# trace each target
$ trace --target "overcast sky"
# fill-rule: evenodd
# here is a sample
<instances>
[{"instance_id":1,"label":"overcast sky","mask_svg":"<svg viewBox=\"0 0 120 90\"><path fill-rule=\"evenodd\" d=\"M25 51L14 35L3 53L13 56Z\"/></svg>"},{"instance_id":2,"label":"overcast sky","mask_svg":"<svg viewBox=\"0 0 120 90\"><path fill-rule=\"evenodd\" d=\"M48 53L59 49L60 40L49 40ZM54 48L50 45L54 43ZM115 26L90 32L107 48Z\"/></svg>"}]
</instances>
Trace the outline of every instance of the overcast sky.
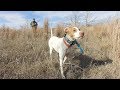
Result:
<instances>
[{"instance_id":1,"label":"overcast sky","mask_svg":"<svg viewBox=\"0 0 120 90\"><path fill-rule=\"evenodd\" d=\"M66 21L66 17L70 16L72 13L72 11L0 11L0 26L3 25L9 26L12 27L18 28L23 25L27 22L30 23L33 18L34 18L38 21L38 25L41 26L43 25L44 18L47 17L48 17L49 20L52 25L55 26L57 22L64 22ZM102 20L107 18L111 16L114 16L116 13L116 11L92 11L93 15L93 16L97 18L96 20Z\"/></svg>"}]
</instances>

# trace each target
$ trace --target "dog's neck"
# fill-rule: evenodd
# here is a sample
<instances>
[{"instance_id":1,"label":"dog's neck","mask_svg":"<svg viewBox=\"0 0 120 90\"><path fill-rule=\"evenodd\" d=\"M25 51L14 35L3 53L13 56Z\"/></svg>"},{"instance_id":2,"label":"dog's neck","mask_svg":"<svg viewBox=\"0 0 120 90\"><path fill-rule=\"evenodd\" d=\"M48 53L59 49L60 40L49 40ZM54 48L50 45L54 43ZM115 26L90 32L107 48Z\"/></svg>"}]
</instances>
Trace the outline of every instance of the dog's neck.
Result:
<instances>
[{"instance_id":1,"label":"dog's neck","mask_svg":"<svg viewBox=\"0 0 120 90\"><path fill-rule=\"evenodd\" d=\"M75 43L76 39L71 38L69 35L65 35L63 39L63 41L68 48L75 44L76 42Z\"/></svg>"},{"instance_id":2,"label":"dog's neck","mask_svg":"<svg viewBox=\"0 0 120 90\"><path fill-rule=\"evenodd\" d=\"M74 41L75 39L72 38L67 34L65 37L69 39L70 41Z\"/></svg>"}]
</instances>

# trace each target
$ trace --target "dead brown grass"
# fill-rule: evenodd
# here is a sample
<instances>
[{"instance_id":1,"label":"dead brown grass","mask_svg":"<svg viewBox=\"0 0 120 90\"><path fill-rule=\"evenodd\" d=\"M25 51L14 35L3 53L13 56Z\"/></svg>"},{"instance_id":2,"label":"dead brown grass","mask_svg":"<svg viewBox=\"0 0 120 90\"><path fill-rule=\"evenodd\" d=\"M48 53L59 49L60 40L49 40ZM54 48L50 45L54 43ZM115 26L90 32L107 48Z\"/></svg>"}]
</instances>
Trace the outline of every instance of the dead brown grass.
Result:
<instances>
[{"instance_id":1,"label":"dead brown grass","mask_svg":"<svg viewBox=\"0 0 120 90\"><path fill-rule=\"evenodd\" d=\"M49 41L44 38L44 30L40 30L40 28L38 28L36 37L34 37L34 35L32 31L28 29L28 30L24 29L20 30L13 30L9 28L6 27L2 28L4 27L0 28L0 78L3 79L61 79L60 71L59 69L59 65L58 54L53 52L53 60L51 61L49 57L49 53L48 42ZM68 53L68 59L65 63L72 63L70 64L65 64L64 67L64 72L67 79L113 79L120 78L120 61L119 63L120 55L120 29L119 24L118 22L117 24L115 20L113 21L105 24L92 26L88 27L81 27L81 30L85 32L85 37L81 40L79 41L84 49L84 55L80 55L79 53L79 49L75 46L74 46L68 50L67 55ZM56 34L61 33L63 28L60 24L58 24ZM60 37L64 36L63 32L61 35L57 35ZM50 36L49 30L48 32L48 36ZM54 31L56 30L55 28Z\"/></svg>"},{"instance_id":2,"label":"dead brown grass","mask_svg":"<svg viewBox=\"0 0 120 90\"><path fill-rule=\"evenodd\" d=\"M82 43L84 44L83 46L86 52L85 53L93 58L97 59L95 60L99 60L99 59L103 61L106 60L112 60L112 63L111 64L107 64L99 66L93 65L93 67L86 72L86 76L83 78L87 78L91 79L89 78L95 79L93 78L102 79L116 79L120 78L119 69L120 71L120 66L119 62L120 56L119 58L120 53L119 49L120 45L119 38L120 34L119 30L120 32L119 24L120 26L119 22L117 25L116 20L112 20L114 21L105 24L93 26L87 28L85 29L87 30L83 29L85 31L86 37L84 39Z\"/></svg>"}]
</instances>

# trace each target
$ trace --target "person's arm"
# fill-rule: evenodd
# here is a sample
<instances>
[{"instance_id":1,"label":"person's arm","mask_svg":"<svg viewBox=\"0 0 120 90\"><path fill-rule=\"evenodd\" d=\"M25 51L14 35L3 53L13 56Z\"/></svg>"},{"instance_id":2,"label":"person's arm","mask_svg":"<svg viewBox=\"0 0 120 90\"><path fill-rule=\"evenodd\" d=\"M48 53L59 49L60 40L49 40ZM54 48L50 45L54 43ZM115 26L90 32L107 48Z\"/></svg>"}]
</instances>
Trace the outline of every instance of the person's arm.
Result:
<instances>
[{"instance_id":1,"label":"person's arm","mask_svg":"<svg viewBox=\"0 0 120 90\"><path fill-rule=\"evenodd\" d=\"M35 23L36 27L38 25L36 21Z\"/></svg>"},{"instance_id":2,"label":"person's arm","mask_svg":"<svg viewBox=\"0 0 120 90\"><path fill-rule=\"evenodd\" d=\"M36 27L38 25L36 21L34 22L35 24Z\"/></svg>"}]
</instances>

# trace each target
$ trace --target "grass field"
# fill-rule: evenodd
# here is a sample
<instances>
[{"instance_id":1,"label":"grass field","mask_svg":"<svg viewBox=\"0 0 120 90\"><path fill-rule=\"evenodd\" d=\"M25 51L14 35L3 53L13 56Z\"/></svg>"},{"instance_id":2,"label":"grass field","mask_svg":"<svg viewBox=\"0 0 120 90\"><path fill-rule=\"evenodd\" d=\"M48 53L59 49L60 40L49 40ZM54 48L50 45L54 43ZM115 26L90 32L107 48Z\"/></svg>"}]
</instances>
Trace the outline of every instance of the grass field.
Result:
<instances>
[{"instance_id":1,"label":"grass field","mask_svg":"<svg viewBox=\"0 0 120 90\"><path fill-rule=\"evenodd\" d=\"M38 28L37 33L35 37L33 32L29 29L20 30L16 30L5 27L1 27L0 30L0 78L3 79L60 79L62 78L60 73L59 66L58 54L53 51L53 60L51 61L49 57L48 38L50 37L49 32L47 38L46 36L47 34L43 31L45 30L40 30L40 28ZM64 67L64 72L67 79L115 79L120 78L120 49L120 23L118 23L114 20L110 22L105 24L100 24L93 26L86 27L84 26L81 27L81 30L85 32L85 36L82 40L78 40L81 45L84 49L84 54L82 55L79 54L79 49L75 46L74 46L67 51L68 57L68 58L65 63L72 63L70 64L65 64ZM61 29L56 32L58 32L64 28L62 27ZM62 35L63 37L63 31L59 32L62 33L61 37Z\"/></svg>"}]
</instances>

